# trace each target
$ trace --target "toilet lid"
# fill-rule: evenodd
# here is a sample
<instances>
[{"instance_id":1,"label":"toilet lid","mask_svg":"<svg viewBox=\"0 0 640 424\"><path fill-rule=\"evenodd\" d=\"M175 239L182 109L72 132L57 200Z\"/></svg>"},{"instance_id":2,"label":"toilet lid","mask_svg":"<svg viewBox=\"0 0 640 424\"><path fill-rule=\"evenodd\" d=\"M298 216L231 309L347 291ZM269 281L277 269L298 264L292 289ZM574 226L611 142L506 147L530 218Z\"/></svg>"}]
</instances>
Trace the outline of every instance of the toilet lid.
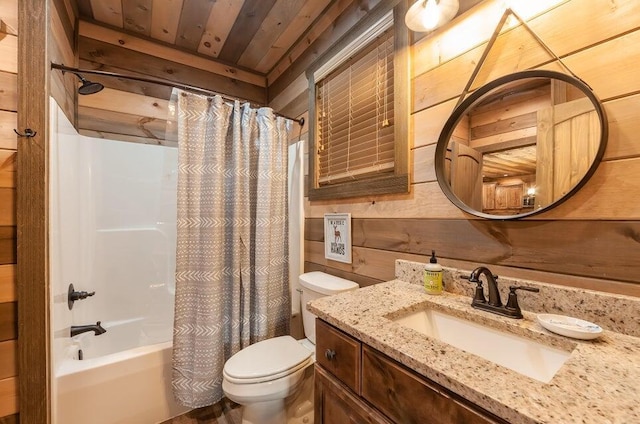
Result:
<instances>
[{"instance_id":1,"label":"toilet lid","mask_svg":"<svg viewBox=\"0 0 640 424\"><path fill-rule=\"evenodd\" d=\"M226 378L231 381L238 383L254 383L276 379L294 372L310 363L312 352L304 347L291 336L281 336L256 343L236 353L226 362L223 371Z\"/></svg>"}]
</instances>

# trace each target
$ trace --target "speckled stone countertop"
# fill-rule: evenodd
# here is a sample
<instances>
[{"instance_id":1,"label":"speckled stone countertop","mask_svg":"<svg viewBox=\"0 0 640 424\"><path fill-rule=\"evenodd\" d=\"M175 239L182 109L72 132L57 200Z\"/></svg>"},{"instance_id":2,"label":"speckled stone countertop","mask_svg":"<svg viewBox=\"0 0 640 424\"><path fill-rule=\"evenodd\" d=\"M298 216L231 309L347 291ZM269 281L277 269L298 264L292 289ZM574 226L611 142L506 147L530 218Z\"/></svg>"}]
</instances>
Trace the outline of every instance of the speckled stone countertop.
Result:
<instances>
[{"instance_id":1,"label":"speckled stone countertop","mask_svg":"<svg viewBox=\"0 0 640 424\"><path fill-rule=\"evenodd\" d=\"M517 320L470 308L470 296L445 292L439 296L426 295L421 285L397 279L392 281L312 301L306 307L320 318L432 380L513 424L526 423L561 423L625 424L640 423L640 338L606 329L600 338L590 341L576 340L553 334L542 328L536 320L536 314L523 309L524 319ZM543 343L570 352L570 357L549 383L543 383L395 323L392 319L426 307Z\"/></svg>"}]
</instances>

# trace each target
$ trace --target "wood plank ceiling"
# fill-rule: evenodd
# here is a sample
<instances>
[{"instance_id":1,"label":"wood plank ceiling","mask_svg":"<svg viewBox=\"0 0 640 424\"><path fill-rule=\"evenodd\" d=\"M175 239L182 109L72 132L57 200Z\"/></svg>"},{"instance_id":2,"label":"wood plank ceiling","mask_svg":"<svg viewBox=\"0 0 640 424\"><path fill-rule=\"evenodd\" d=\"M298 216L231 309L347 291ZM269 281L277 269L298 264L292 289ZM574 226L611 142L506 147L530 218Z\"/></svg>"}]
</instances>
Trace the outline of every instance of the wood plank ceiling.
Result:
<instances>
[{"instance_id":1,"label":"wood plank ceiling","mask_svg":"<svg viewBox=\"0 0 640 424\"><path fill-rule=\"evenodd\" d=\"M80 19L96 23L153 40L192 53L203 55L224 63L249 70L262 75L267 75L314 22L335 0L78 0Z\"/></svg>"}]
</instances>

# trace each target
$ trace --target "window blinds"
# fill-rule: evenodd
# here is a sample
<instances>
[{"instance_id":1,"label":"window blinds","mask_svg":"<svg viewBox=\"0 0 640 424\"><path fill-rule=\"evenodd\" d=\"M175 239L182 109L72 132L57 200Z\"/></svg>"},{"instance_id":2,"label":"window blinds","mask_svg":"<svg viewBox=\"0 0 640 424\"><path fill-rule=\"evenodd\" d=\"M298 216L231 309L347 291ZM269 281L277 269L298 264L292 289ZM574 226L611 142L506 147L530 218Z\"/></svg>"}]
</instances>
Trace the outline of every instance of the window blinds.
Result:
<instances>
[{"instance_id":1,"label":"window blinds","mask_svg":"<svg viewBox=\"0 0 640 424\"><path fill-rule=\"evenodd\" d=\"M394 106L393 68L394 46L393 29L388 29L359 52L316 84L317 134L317 156L318 184L322 186L394 171Z\"/></svg>"}]
</instances>

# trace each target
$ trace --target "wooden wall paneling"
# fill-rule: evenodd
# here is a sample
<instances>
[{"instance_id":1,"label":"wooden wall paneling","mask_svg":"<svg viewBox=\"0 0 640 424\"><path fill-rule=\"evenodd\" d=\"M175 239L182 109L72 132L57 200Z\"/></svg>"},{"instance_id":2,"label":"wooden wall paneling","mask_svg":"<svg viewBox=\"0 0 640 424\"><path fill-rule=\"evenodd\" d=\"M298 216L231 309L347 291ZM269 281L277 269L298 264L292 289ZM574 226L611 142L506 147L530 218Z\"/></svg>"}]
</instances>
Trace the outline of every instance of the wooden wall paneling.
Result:
<instances>
[{"instance_id":1,"label":"wooden wall paneling","mask_svg":"<svg viewBox=\"0 0 640 424\"><path fill-rule=\"evenodd\" d=\"M57 63L62 63L68 66L74 66L77 62L75 47L75 18L68 15L73 12L67 5L66 0L53 0L53 7L50 8L51 33L52 41L49 45L48 53L51 61ZM53 71L50 75L50 94L60 106L70 122L75 123L75 105L77 96L76 91L78 81L76 77L69 73L64 74L59 71Z\"/></svg>"},{"instance_id":2,"label":"wooden wall paneling","mask_svg":"<svg viewBox=\"0 0 640 424\"><path fill-rule=\"evenodd\" d=\"M304 111L303 113L289 115L287 116L292 116L298 119L302 118L305 122L303 128L297 123L299 122L294 122L292 129L289 134L288 142L291 143L305 138L308 133L308 126L309 122L308 117L308 112Z\"/></svg>"},{"instance_id":3,"label":"wooden wall paneling","mask_svg":"<svg viewBox=\"0 0 640 424\"><path fill-rule=\"evenodd\" d=\"M149 36L151 32L151 28L153 4L153 0L125 0L122 2L123 14L123 25L124 29L147 36ZM176 9L173 13L178 14Z\"/></svg>"},{"instance_id":4,"label":"wooden wall paneling","mask_svg":"<svg viewBox=\"0 0 640 424\"><path fill-rule=\"evenodd\" d=\"M604 107L609 123L609 133L607 146L604 157L604 160L627 158L635 156L640 156L640 143L638 143L638 136L640 133L640 120L637 119L637 110L636 106L640 103L640 95L636 94L631 96L609 101L604 103Z\"/></svg>"},{"instance_id":5,"label":"wooden wall paneling","mask_svg":"<svg viewBox=\"0 0 640 424\"><path fill-rule=\"evenodd\" d=\"M75 54L74 50L75 44L74 32L75 30L72 23L68 19L63 3L62 5L63 0L54 0L54 4L59 5L59 7L51 7L51 33L53 37L53 43L56 47L57 56L52 56L52 60L71 66L75 63ZM58 8L60 7L64 8L61 10Z\"/></svg>"},{"instance_id":6,"label":"wooden wall paneling","mask_svg":"<svg viewBox=\"0 0 640 424\"><path fill-rule=\"evenodd\" d=\"M483 52L484 45L468 52L424 74L419 75L413 79L413 102L411 111L414 113L419 112L427 108L449 100L454 99L454 106L457 101Z\"/></svg>"},{"instance_id":7,"label":"wooden wall paneling","mask_svg":"<svg viewBox=\"0 0 640 424\"><path fill-rule=\"evenodd\" d=\"M637 233L640 229L640 221L531 221L442 220L382 219L352 219L353 246L427 256L434 248L440 257L488 264L492 264L627 282L638 284L640 280L637 271L640 261L636 254L638 247ZM317 240L323 224L321 219L306 219L305 224L305 240L309 242ZM608 252L606 259L601 252Z\"/></svg>"},{"instance_id":8,"label":"wooden wall paneling","mask_svg":"<svg viewBox=\"0 0 640 424\"><path fill-rule=\"evenodd\" d=\"M184 0L153 0L153 10L151 14L151 25L150 34L152 38L171 44L175 42L179 25L180 15L177 11L182 9ZM216 2L217 4L222 2Z\"/></svg>"},{"instance_id":9,"label":"wooden wall paneling","mask_svg":"<svg viewBox=\"0 0 640 424\"><path fill-rule=\"evenodd\" d=\"M17 139L16 135L13 130L18 128L17 123L17 116L16 112L12 112L4 111L0 110L0 149L11 149L15 150L17 147Z\"/></svg>"},{"instance_id":10,"label":"wooden wall paneling","mask_svg":"<svg viewBox=\"0 0 640 424\"><path fill-rule=\"evenodd\" d=\"M124 112L135 111L136 115L153 118L160 120L166 120L168 116L168 100L155 98L124 91L107 88L95 94L87 96L79 96L78 105L80 107L92 108L115 112Z\"/></svg>"},{"instance_id":11,"label":"wooden wall paneling","mask_svg":"<svg viewBox=\"0 0 640 424\"><path fill-rule=\"evenodd\" d=\"M0 416L6 416L14 414L18 411L18 382L16 377L12 377L0 380ZM29 423L29 422L22 418L22 422ZM23 418L26 414L22 414Z\"/></svg>"},{"instance_id":12,"label":"wooden wall paneling","mask_svg":"<svg viewBox=\"0 0 640 424\"><path fill-rule=\"evenodd\" d=\"M139 94L150 97L160 99L169 100L172 92L172 88L152 83L146 83L120 78L107 77L98 75L88 75L91 81L102 83L107 88L132 93ZM129 75L144 78L148 78L149 76L141 73L133 72L128 70L83 59L79 59L79 68L84 69L98 70L108 72Z\"/></svg>"},{"instance_id":13,"label":"wooden wall paneling","mask_svg":"<svg viewBox=\"0 0 640 424\"><path fill-rule=\"evenodd\" d=\"M16 190L13 188L0 188L0 226L12 226L16 225L15 204Z\"/></svg>"},{"instance_id":14,"label":"wooden wall paneling","mask_svg":"<svg viewBox=\"0 0 640 424\"><path fill-rule=\"evenodd\" d=\"M413 163L412 167L413 171L413 175L412 182L415 184L436 181L435 168L434 163L435 145L431 145L425 146L412 150L413 154Z\"/></svg>"},{"instance_id":15,"label":"wooden wall paneling","mask_svg":"<svg viewBox=\"0 0 640 424\"><path fill-rule=\"evenodd\" d=\"M4 265L0 265L0 303L10 302L14 302L16 299L15 274L15 264L6 264Z\"/></svg>"},{"instance_id":16,"label":"wooden wall paneling","mask_svg":"<svg viewBox=\"0 0 640 424\"><path fill-rule=\"evenodd\" d=\"M371 11L383 3L387 4L391 0L366 0L354 2L353 0L338 0L329 7L306 34L302 38L278 63L274 69L269 73L268 78L270 97L274 98L281 92L293 81L305 72L307 68ZM394 0L394 4L400 0Z\"/></svg>"},{"instance_id":17,"label":"wooden wall paneling","mask_svg":"<svg viewBox=\"0 0 640 424\"><path fill-rule=\"evenodd\" d=\"M18 424L19 420L18 418L18 414L16 414L12 415L3 417L0 417L0 424Z\"/></svg>"},{"instance_id":18,"label":"wooden wall paneling","mask_svg":"<svg viewBox=\"0 0 640 424\"><path fill-rule=\"evenodd\" d=\"M231 76L224 76L194 67L192 62L186 61L189 65L176 62L171 62L163 58L142 53L126 48L84 37L80 37L79 44L79 52L80 58L94 62L120 68L124 70L143 74L147 76L209 89L219 93L249 100L258 104L266 104L265 88L238 80Z\"/></svg>"},{"instance_id":19,"label":"wooden wall paneling","mask_svg":"<svg viewBox=\"0 0 640 424\"><path fill-rule=\"evenodd\" d=\"M76 0L77 5L78 9L78 16L81 16L80 15L89 17L93 18L93 11L91 3L91 0Z\"/></svg>"},{"instance_id":20,"label":"wooden wall paneling","mask_svg":"<svg viewBox=\"0 0 640 424\"><path fill-rule=\"evenodd\" d=\"M304 105L305 112L309 108L308 92L309 83L305 74L300 74L286 89L279 93L279 95L269 102L269 106L273 108L274 110L279 111L283 110L288 107L291 103L297 99L299 100L302 95L306 94L307 103L305 104L299 102L300 106Z\"/></svg>"},{"instance_id":21,"label":"wooden wall paneling","mask_svg":"<svg viewBox=\"0 0 640 424\"><path fill-rule=\"evenodd\" d=\"M0 342L16 339L18 334L17 329L17 309L16 302L9 302L5 303L0 303Z\"/></svg>"},{"instance_id":22,"label":"wooden wall paneling","mask_svg":"<svg viewBox=\"0 0 640 424\"><path fill-rule=\"evenodd\" d=\"M637 47L640 42L640 29L581 51L563 59L567 66L590 86L595 94L603 101L616 98L640 91L640 79L634 71L640 59L640 51Z\"/></svg>"},{"instance_id":23,"label":"wooden wall paneling","mask_svg":"<svg viewBox=\"0 0 640 424\"><path fill-rule=\"evenodd\" d=\"M640 158L602 162L590 180L575 194L565 202L551 210L538 215L533 218L539 220L567 220L582 219L635 220L640 218L640 205L633 200L640 197L640 186L636 183L640 178ZM372 196L365 198L356 198L343 201L307 202L305 208L305 217L320 217L325 213L341 211L350 211L353 217L372 218L390 217L397 218L440 218L447 219L458 218L477 219L472 216L464 214L447 199L436 181L412 185L411 193L407 195L389 196Z\"/></svg>"},{"instance_id":24,"label":"wooden wall paneling","mask_svg":"<svg viewBox=\"0 0 640 424\"><path fill-rule=\"evenodd\" d=\"M118 112L114 112L95 108L78 107L78 128L82 130L87 130L108 133L147 138L151 140L148 144L160 144L165 139L166 119L160 119Z\"/></svg>"},{"instance_id":25,"label":"wooden wall paneling","mask_svg":"<svg viewBox=\"0 0 640 424\"><path fill-rule=\"evenodd\" d=\"M12 150L0 150L0 189L15 188L15 177L16 171L15 166L16 156L16 152Z\"/></svg>"},{"instance_id":26,"label":"wooden wall paneling","mask_svg":"<svg viewBox=\"0 0 640 424\"><path fill-rule=\"evenodd\" d=\"M69 73L63 74L59 71L52 71L50 75L51 79L50 86L50 94L55 100L62 110L67 118L72 124L76 125L76 99L78 96L76 90L76 77ZM50 51L55 49L51 48Z\"/></svg>"},{"instance_id":27,"label":"wooden wall paneling","mask_svg":"<svg viewBox=\"0 0 640 424\"><path fill-rule=\"evenodd\" d=\"M311 202L307 200L305 204L305 217L322 217L324 213L339 212L350 212L352 217L373 218L391 217L396 218L457 218L461 219L467 216L450 202L444 195L437 182L428 182L430 183L412 184L410 194L374 196L360 198L354 198L337 201L328 200Z\"/></svg>"},{"instance_id":28,"label":"wooden wall paneling","mask_svg":"<svg viewBox=\"0 0 640 424\"><path fill-rule=\"evenodd\" d=\"M5 29L10 28L8 32L13 33L17 33L18 29L18 0L0 0L0 19L5 25Z\"/></svg>"},{"instance_id":29,"label":"wooden wall paneling","mask_svg":"<svg viewBox=\"0 0 640 424\"><path fill-rule=\"evenodd\" d=\"M2 71L17 74L17 61L18 41L18 37L14 35L9 34L5 34L0 37L0 56L3 60L0 60L0 71Z\"/></svg>"},{"instance_id":30,"label":"wooden wall paneling","mask_svg":"<svg viewBox=\"0 0 640 424\"><path fill-rule=\"evenodd\" d=\"M16 226L5 226L0 228L0 265L11 264L16 264Z\"/></svg>"},{"instance_id":31,"label":"wooden wall paneling","mask_svg":"<svg viewBox=\"0 0 640 424\"><path fill-rule=\"evenodd\" d=\"M416 34L414 49L414 75L419 75L448 61L455 57L488 41L491 37L505 10L505 2L498 0L483 0L473 7L471 11L467 9L451 22L442 27L440 31L423 36L423 34ZM511 4L512 9L522 18L527 21L569 0L540 0L535 2L520 2ZM511 28L520 24L514 17L510 15L501 32L505 32ZM466 34L460 38L460 33Z\"/></svg>"},{"instance_id":32,"label":"wooden wall paneling","mask_svg":"<svg viewBox=\"0 0 640 424\"><path fill-rule=\"evenodd\" d=\"M177 141L156 139L124 134L112 133L105 131L100 131L83 129L79 129L79 134L90 137L128 142L144 144L161 145L171 147L177 147L178 145Z\"/></svg>"},{"instance_id":33,"label":"wooden wall paneling","mask_svg":"<svg viewBox=\"0 0 640 424\"><path fill-rule=\"evenodd\" d=\"M412 114L413 140L413 147L416 148L437 143L440 134L447 120L453 111L456 103L458 99L454 99L449 101L433 106L416 113Z\"/></svg>"},{"instance_id":34,"label":"wooden wall paneling","mask_svg":"<svg viewBox=\"0 0 640 424\"><path fill-rule=\"evenodd\" d=\"M0 109L8 111L17 111L17 75L12 73L4 72L0 72L0 87L2 87L0 90Z\"/></svg>"},{"instance_id":35,"label":"wooden wall paneling","mask_svg":"<svg viewBox=\"0 0 640 424\"><path fill-rule=\"evenodd\" d=\"M334 268L330 266L318 263L306 261L304 265L304 272L320 271L323 272L353 281L359 284L360 287L364 287L380 283L386 281L380 279L368 277L358 274L350 272L346 272L342 270Z\"/></svg>"},{"instance_id":36,"label":"wooden wall paneling","mask_svg":"<svg viewBox=\"0 0 640 424\"><path fill-rule=\"evenodd\" d=\"M73 11L68 4L66 0L53 0L52 2L54 7L51 8L51 14L52 18L58 21L60 25L54 25L54 29L53 33L56 37L56 31L63 33L66 40L64 41L61 40L57 43L60 45L75 46L75 16ZM73 62L65 62L69 64Z\"/></svg>"},{"instance_id":37,"label":"wooden wall paneling","mask_svg":"<svg viewBox=\"0 0 640 424\"><path fill-rule=\"evenodd\" d=\"M0 358L2 358L2 361L0 361L0 380L7 378L16 376L17 374L16 358L17 354L17 344L16 340L11 340L0 342Z\"/></svg>"},{"instance_id":38,"label":"wooden wall paneling","mask_svg":"<svg viewBox=\"0 0 640 424\"><path fill-rule=\"evenodd\" d=\"M122 49L140 53L160 59L160 62L165 63L165 67L172 67L164 61L186 64L190 67L205 71L209 73L230 78L240 83L245 83L261 87L266 87L266 79L261 75L228 65L157 43L84 21L80 21L78 28L82 48L82 38L91 39L122 48ZM166 78L166 72L152 73L147 72L139 66L141 63L136 62L132 64L127 61L121 62L131 65L123 68L161 78ZM99 50L93 55L83 55L81 51L80 56L90 60L97 61L95 56L101 56ZM117 66L118 61L112 61L105 64ZM188 78L184 83L190 83ZM116 56L125 54L120 52ZM196 85L192 81L190 85Z\"/></svg>"},{"instance_id":39,"label":"wooden wall paneling","mask_svg":"<svg viewBox=\"0 0 640 424\"><path fill-rule=\"evenodd\" d=\"M54 39L50 32L52 0L19 0L19 26L25 30L20 32L18 55L20 66L18 77L18 128L31 128L38 132L35 136L19 144L16 167L17 171L17 231L20 235L20 241L17 245L18 260L16 269L17 283L19 341L18 345L19 393L20 420L25 423L48 424L51 420L49 349L50 342L49 319L48 202L49 113L50 63L49 51Z\"/></svg>"}]
</instances>

